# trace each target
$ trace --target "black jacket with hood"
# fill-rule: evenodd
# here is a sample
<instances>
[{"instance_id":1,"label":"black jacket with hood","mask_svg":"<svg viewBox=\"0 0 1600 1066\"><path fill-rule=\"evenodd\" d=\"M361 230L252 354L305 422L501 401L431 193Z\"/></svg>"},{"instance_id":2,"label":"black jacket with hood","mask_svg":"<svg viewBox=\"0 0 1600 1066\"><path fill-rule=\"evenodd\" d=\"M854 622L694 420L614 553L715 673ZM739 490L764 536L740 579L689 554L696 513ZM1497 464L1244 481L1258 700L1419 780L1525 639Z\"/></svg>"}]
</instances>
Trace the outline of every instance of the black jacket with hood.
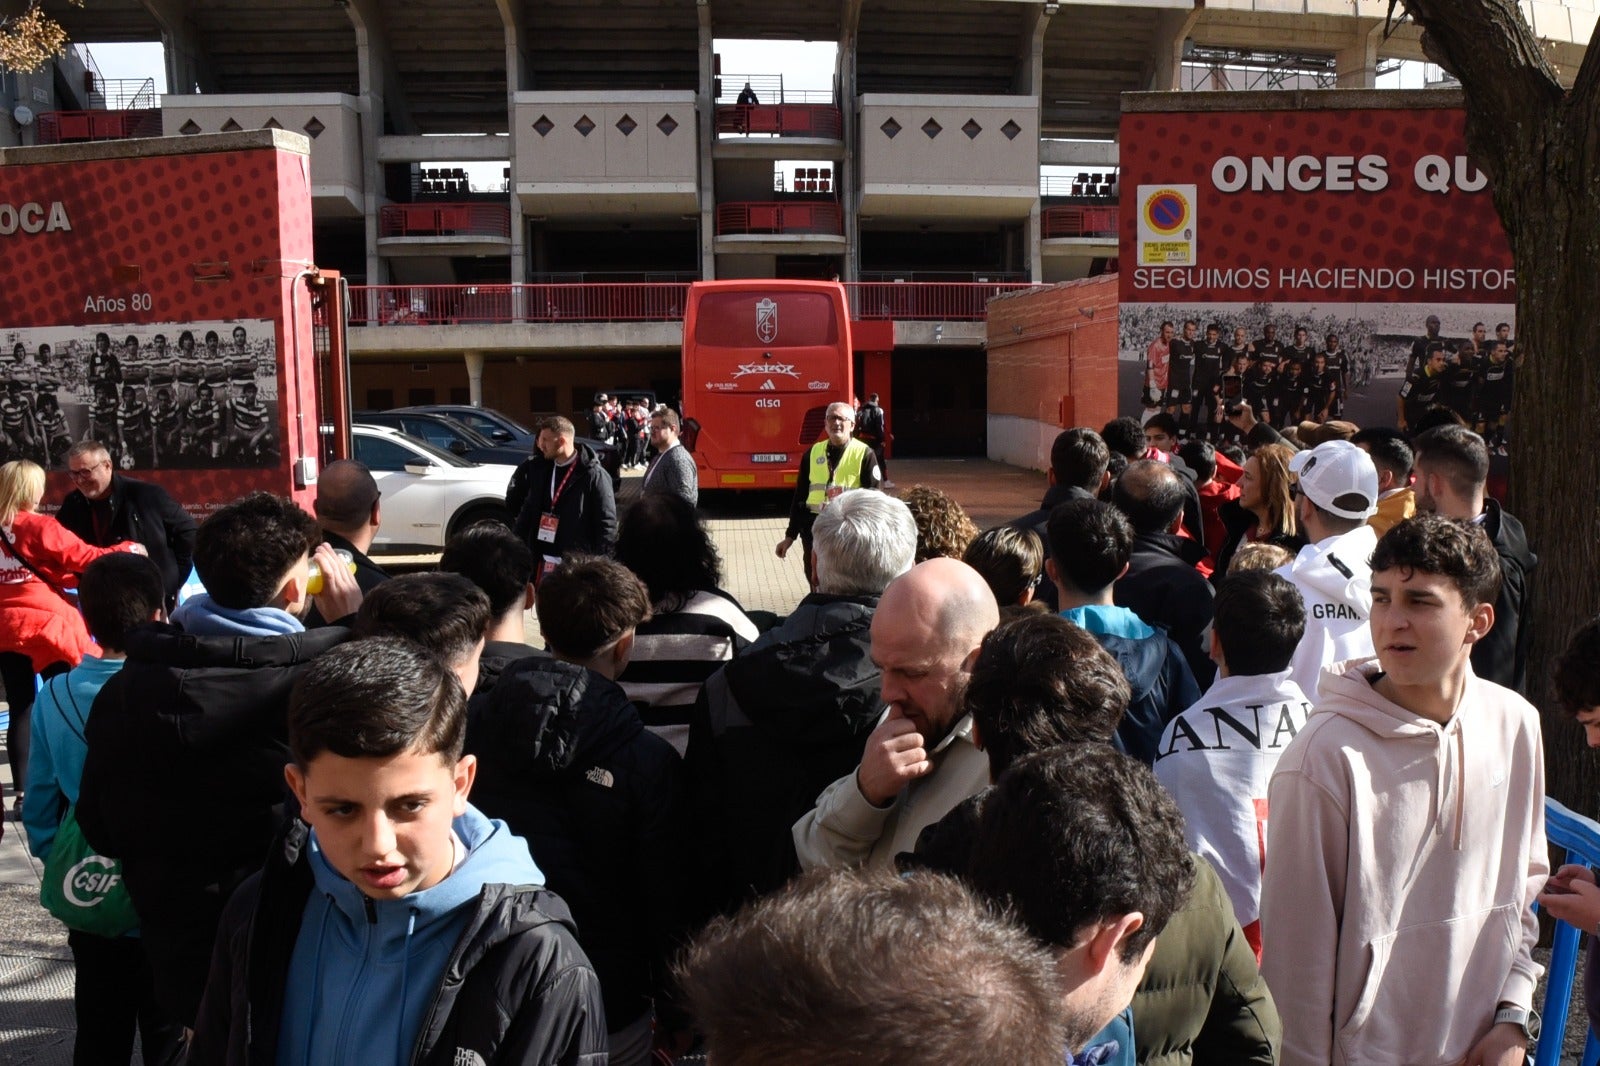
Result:
<instances>
[{"instance_id":1,"label":"black jacket with hood","mask_svg":"<svg viewBox=\"0 0 1600 1066\"><path fill-rule=\"evenodd\" d=\"M1524 694L1530 629L1525 621L1531 611L1531 573L1537 565L1537 557L1529 546L1524 528L1518 519L1503 510L1493 498L1487 500L1483 527L1500 557L1502 580L1499 594L1494 605L1495 621L1489 633L1474 645L1470 656L1473 672L1479 677Z\"/></svg>"},{"instance_id":2,"label":"black jacket with hood","mask_svg":"<svg viewBox=\"0 0 1600 1066\"><path fill-rule=\"evenodd\" d=\"M751 896L777 889L799 870L791 830L827 786L855 769L880 712L880 674L870 657L870 624L878 596L806 595L793 613L707 681L693 715L686 757L691 793L692 823L696 837L697 902L709 911L730 911Z\"/></svg>"},{"instance_id":3,"label":"black jacket with hood","mask_svg":"<svg viewBox=\"0 0 1600 1066\"><path fill-rule=\"evenodd\" d=\"M479 759L472 801L487 816L504 820L514 833L524 838L548 885L571 906L581 944L600 978L609 1025L619 1030L639 1018L668 987L667 969L683 926L681 903L686 851L683 841L681 761L670 744L646 730L622 688L596 672L551 658L525 658L508 664L485 702L470 705L465 750Z\"/></svg>"},{"instance_id":4,"label":"black jacket with hood","mask_svg":"<svg viewBox=\"0 0 1600 1066\"><path fill-rule=\"evenodd\" d=\"M222 906L242 880L259 868L291 802L282 771L289 758L286 717L290 691L307 663L352 636L341 626L270 636L194 636L168 624L146 623L135 628L126 635L127 661L98 694L86 727L87 752L76 815L85 837L99 852L122 860L125 883L140 917L142 942L154 973L156 998L175 1017L188 1023L198 1009Z\"/></svg>"},{"instance_id":5,"label":"black jacket with hood","mask_svg":"<svg viewBox=\"0 0 1600 1066\"><path fill-rule=\"evenodd\" d=\"M575 939L574 922L561 898L535 885L486 884L449 956L410 1061L415 1066L453 1066L459 1062L599 1066L607 1060L606 1026L595 973ZM304 824L295 820L269 850L266 866L236 891L222 918L205 1002L187 1060L190 1066L276 1066L287 976L314 881L305 846L309 835Z\"/></svg>"}]
</instances>

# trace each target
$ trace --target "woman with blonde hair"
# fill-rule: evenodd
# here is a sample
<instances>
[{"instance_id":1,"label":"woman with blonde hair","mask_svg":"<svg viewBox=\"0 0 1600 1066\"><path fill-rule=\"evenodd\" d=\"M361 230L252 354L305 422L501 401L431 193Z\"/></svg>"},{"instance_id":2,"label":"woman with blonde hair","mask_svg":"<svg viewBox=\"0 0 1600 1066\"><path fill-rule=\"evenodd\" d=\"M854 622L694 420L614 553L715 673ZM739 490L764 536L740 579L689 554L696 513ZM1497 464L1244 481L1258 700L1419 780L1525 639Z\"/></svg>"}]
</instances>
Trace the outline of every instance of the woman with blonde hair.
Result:
<instances>
[{"instance_id":1,"label":"woman with blonde hair","mask_svg":"<svg viewBox=\"0 0 1600 1066\"><path fill-rule=\"evenodd\" d=\"M1294 554L1307 543L1297 530L1288 464L1295 453L1294 448L1281 444L1271 444L1258 449L1245 461L1239 483L1239 499L1223 503L1218 513L1227 531L1227 538L1217 557L1216 575L1226 575L1233 555L1242 544L1260 542L1276 544Z\"/></svg>"},{"instance_id":2,"label":"woman with blonde hair","mask_svg":"<svg viewBox=\"0 0 1600 1066\"><path fill-rule=\"evenodd\" d=\"M49 516L35 513L45 488L45 471L32 461L18 460L0 465L0 672L11 714L6 736L8 762L18 797L26 774L31 710L35 694L34 674L52 676L76 665L86 655L97 655L80 614L62 591L76 586L77 575L93 561L116 550L144 553L142 545L127 543L101 548L88 545Z\"/></svg>"}]
</instances>

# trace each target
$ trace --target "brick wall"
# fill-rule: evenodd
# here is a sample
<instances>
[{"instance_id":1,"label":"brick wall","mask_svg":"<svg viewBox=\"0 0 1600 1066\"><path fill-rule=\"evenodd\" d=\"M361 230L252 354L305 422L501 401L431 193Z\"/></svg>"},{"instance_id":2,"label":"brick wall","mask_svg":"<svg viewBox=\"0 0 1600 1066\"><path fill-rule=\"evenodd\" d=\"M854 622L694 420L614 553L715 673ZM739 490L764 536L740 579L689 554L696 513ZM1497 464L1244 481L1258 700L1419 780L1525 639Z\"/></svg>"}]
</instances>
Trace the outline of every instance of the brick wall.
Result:
<instances>
[{"instance_id":1,"label":"brick wall","mask_svg":"<svg viewBox=\"0 0 1600 1066\"><path fill-rule=\"evenodd\" d=\"M1117 416L1117 275L1110 274L996 298L988 304L987 339L988 361L988 451L991 459L1034 469L1047 470L1050 446L1059 430L1075 425L1098 427Z\"/></svg>"}]
</instances>

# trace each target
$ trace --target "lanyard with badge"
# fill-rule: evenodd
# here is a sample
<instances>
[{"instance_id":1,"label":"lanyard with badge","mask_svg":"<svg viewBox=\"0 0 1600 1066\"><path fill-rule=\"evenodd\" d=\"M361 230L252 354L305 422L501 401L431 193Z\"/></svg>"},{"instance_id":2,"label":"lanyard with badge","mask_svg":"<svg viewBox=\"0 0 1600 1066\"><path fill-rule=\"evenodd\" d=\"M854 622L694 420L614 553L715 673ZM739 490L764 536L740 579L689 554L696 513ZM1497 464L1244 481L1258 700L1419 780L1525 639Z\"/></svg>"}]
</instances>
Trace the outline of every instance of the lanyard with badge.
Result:
<instances>
[{"instance_id":1,"label":"lanyard with badge","mask_svg":"<svg viewBox=\"0 0 1600 1066\"><path fill-rule=\"evenodd\" d=\"M560 521L554 512L578 464L575 458L568 466L558 486L556 482L556 469L552 469L550 499L546 511L540 515L537 539L541 542L554 544ZM560 556L544 555L539 575L540 581L559 564Z\"/></svg>"}]
</instances>

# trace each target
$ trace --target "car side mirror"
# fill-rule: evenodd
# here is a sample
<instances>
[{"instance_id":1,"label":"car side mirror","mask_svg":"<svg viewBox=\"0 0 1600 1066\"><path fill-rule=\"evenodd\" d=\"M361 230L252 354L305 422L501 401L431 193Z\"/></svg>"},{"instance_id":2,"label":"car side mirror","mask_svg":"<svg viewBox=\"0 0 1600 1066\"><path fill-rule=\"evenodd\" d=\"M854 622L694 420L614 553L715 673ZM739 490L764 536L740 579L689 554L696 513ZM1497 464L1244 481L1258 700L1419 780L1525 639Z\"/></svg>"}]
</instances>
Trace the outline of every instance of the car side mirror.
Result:
<instances>
[{"instance_id":1,"label":"car side mirror","mask_svg":"<svg viewBox=\"0 0 1600 1066\"><path fill-rule=\"evenodd\" d=\"M464 456L470 449L465 441L458 439L454 439L449 442L448 449L453 453L459 456Z\"/></svg>"},{"instance_id":2,"label":"car side mirror","mask_svg":"<svg viewBox=\"0 0 1600 1066\"><path fill-rule=\"evenodd\" d=\"M431 461L424 459L416 459L405 463L405 472L419 476L427 476L435 466Z\"/></svg>"},{"instance_id":3,"label":"car side mirror","mask_svg":"<svg viewBox=\"0 0 1600 1066\"><path fill-rule=\"evenodd\" d=\"M491 431L489 435L491 440L497 443L508 443L513 441L514 437L509 431L502 428L496 428Z\"/></svg>"}]
</instances>

